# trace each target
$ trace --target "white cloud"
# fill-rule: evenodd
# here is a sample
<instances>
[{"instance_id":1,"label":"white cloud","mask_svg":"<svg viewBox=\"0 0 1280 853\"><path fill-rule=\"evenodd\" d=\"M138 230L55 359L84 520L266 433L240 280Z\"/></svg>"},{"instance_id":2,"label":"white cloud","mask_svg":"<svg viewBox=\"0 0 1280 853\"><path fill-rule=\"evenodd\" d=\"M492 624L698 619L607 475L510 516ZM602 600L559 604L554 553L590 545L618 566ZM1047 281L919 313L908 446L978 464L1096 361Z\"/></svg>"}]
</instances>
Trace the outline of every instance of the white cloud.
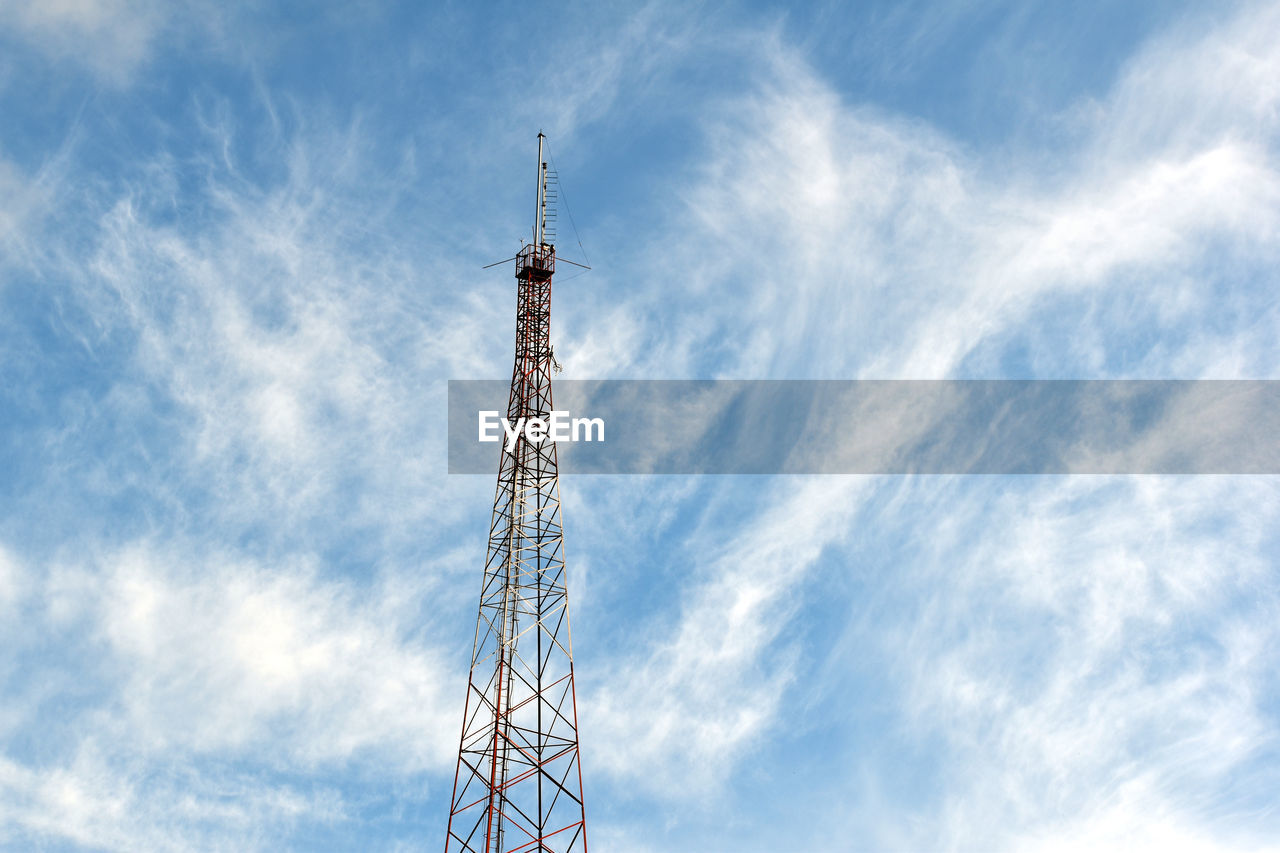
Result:
<instances>
[{"instance_id":1,"label":"white cloud","mask_svg":"<svg viewBox=\"0 0 1280 853\"><path fill-rule=\"evenodd\" d=\"M1084 289L1125 287L1124 276L1149 288L1157 322L1170 324L1198 308L1205 297L1188 283L1180 293L1161 281L1218 249L1223 235L1266 258L1280 231L1280 177L1262 148L1226 144L1173 162L1161 160L1139 164L1130 176L1102 187L1088 183L1061 198L1014 201L1019 210L986 236L986 251L964 265L969 284L934 310L905 347L877 358L879 372L901 363L904 376L941 376L984 339L1023 320L1039 299Z\"/></svg>"},{"instance_id":2,"label":"white cloud","mask_svg":"<svg viewBox=\"0 0 1280 853\"><path fill-rule=\"evenodd\" d=\"M1087 314L1091 307L1124 295L1128 311L1166 330L1235 306L1250 292L1266 313L1260 330L1230 329L1233 340L1247 333L1255 350L1245 375L1267 370L1277 319L1233 273L1255 274L1274 267L1280 230L1280 175L1274 156L1280 95L1273 82L1280 17L1273 8L1257 8L1196 39L1165 40L1135 57L1109 97L1094 105L1084 142L1055 152L993 154L1010 162L989 162L920 123L846 102L786 47L764 38L759 54L773 71L759 90L715 112L709 139L712 156L699 183L686 191L693 233L669 241L695 249L657 252L692 268L671 298L692 319L713 309L723 319L709 330L687 319L669 337L687 336L683 349L734 346L736 374L938 378L1013 330L1031 337L1035 360L1056 374L1067 363L1096 376L1109 354L1132 348L1129 340L1108 338L1111 318ZM1071 336L1057 352L1041 352L1027 324L1046 324L1035 312L1054 300L1067 300L1088 333ZM1150 375L1167 375L1176 368L1208 371L1154 336L1159 348L1142 368ZM1215 68L1187 86L1188 69ZM1212 259L1226 252L1231 269Z\"/></svg>"},{"instance_id":3,"label":"white cloud","mask_svg":"<svg viewBox=\"0 0 1280 853\"><path fill-rule=\"evenodd\" d=\"M672 73L688 50L698 42L696 16L682 5L650 1L639 8L618 10L603 6L574 17L577 30L559 49L563 60L533 72L533 84L528 87L529 94L516 100L515 108L523 123L545 129L556 146L596 124L616 119L619 102L633 102L644 98ZM521 74L529 74L529 69L521 67ZM601 38L602 28L609 36Z\"/></svg>"},{"instance_id":4,"label":"white cloud","mask_svg":"<svg viewBox=\"0 0 1280 853\"><path fill-rule=\"evenodd\" d=\"M49 206L51 194L48 187L43 185L39 176L34 178L27 175L0 154L0 246L4 251L4 257L0 261L0 267L31 262L37 250L32 244L29 233Z\"/></svg>"},{"instance_id":5,"label":"white cloud","mask_svg":"<svg viewBox=\"0 0 1280 853\"><path fill-rule=\"evenodd\" d=\"M119 668L123 710L145 749L208 752L269 748L286 765L348 760L366 749L380 750L391 764L409 768L444 765L452 749L451 680L433 651L406 643L409 627L387 618L382 601L361 602L353 586L320 580L305 569L278 566L271 569L223 563L192 565L186 555L171 557L135 550L121 554L108 570L89 605Z\"/></svg>"},{"instance_id":6,"label":"white cloud","mask_svg":"<svg viewBox=\"0 0 1280 853\"><path fill-rule=\"evenodd\" d=\"M291 824L360 821L359 780L377 774L385 801L418 802L453 767L465 680L461 655L443 660L430 638L464 598L472 618L479 552L440 544L455 514L468 511L460 495L489 492L491 485L443 481L443 377L485 361L467 341L498 310L462 289L424 304L417 242L392 242L383 230L396 193L370 184L356 134L298 133L286 179L268 189L247 184L224 153L235 148L225 136L194 145L210 180L200 216L164 222L177 166L164 156L125 176L118 194L90 181L64 216L87 224L93 248L85 253L79 233L46 230L45 276L51 298L70 304L65 331L95 357L109 349L108 391L75 397L41 443L51 466L74 475L48 478L34 490L58 510L67 486L103 513L96 497L139 487L149 508L123 520L108 543L76 531L36 575L0 561L0 614L20 594L25 616L19 632L0 619L0 667L10 700L0 713L4 755L0 773L0 847L53 836L106 849L274 849ZM330 549L356 551L322 562L316 555ZM327 778L342 778L342 794L321 787ZM135 520L147 533L125 533Z\"/></svg>"},{"instance_id":7,"label":"white cloud","mask_svg":"<svg viewBox=\"0 0 1280 853\"><path fill-rule=\"evenodd\" d=\"M1280 55L1275 48L1280 38L1280 6L1272 2L1240 3L1228 17L1218 13L1193 15L1181 25L1152 40L1130 60L1107 98L1085 118L1096 134L1084 151L1084 160L1098 166L1125 167L1132 162L1148 159L1153 152L1167 156L1186 156L1230 142L1273 140L1280 123Z\"/></svg>"},{"instance_id":8,"label":"white cloud","mask_svg":"<svg viewBox=\"0 0 1280 853\"><path fill-rule=\"evenodd\" d=\"M1185 821L1180 814L1155 804L1145 796L1147 785L1137 784L1116 793L1116 802L1076 823L1054 829L1052 833L1041 832L1017 839L1011 846L1016 849L1047 853L1064 853L1083 849L1119 853L1135 850L1159 850L1180 853L1221 853L1225 851L1267 851L1275 848L1268 839L1233 840Z\"/></svg>"},{"instance_id":9,"label":"white cloud","mask_svg":"<svg viewBox=\"0 0 1280 853\"><path fill-rule=\"evenodd\" d=\"M590 740L592 767L674 798L714 797L730 769L752 751L771 728L791 676L786 662L796 651L791 644L774 645L797 610L796 592L826 547L851 533L844 521L867 481L822 477L779 489L780 493L752 523L689 554L694 580L685 587L677 623L651 627L646 655L622 659L583 704L584 736Z\"/></svg>"},{"instance_id":10,"label":"white cloud","mask_svg":"<svg viewBox=\"0 0 1280 853\"><path fill-rule=\"evenodd\" d=\"M123 335L137 345L126 381L140 382L179 407L178 429L170 434L183 450L157 490L196 487L213 492L222 521L243 525L271 517L283 534L334 511L407 534L411 522L454 506L438 499L445 486L430 475L443 467L443 377L475 372L477 328L496 324L497 309L460 289L425 304L418 293L424 270L447 262L419 263L417 244L395 245L377 229L396 201L360 179L358 137L301 134L293 143L289 177L270 191L241 186L233 166L210 162L214 211L198 229L155 224L148 215L149 193L144 186L107 208L99 220L100 239L87 271L67 269L101 328L96 334ZM151 179L163 186L173 165L160 163ZM313 182L317 170L330 176L323 193ZM357 509L351 483L377 483L361 490ZM362 223L355 235L349 216Z\"/></svg>"},{"instance_id":11,"label":"white cloud","mask_svg":"<svg viewBox=\"0 0 1280 853\"><path fill-rule=\"evenodd\" d=\"M53 59L61 61L71 60L84 63L102 79L117 84L126 81L145 58L169 11L165 5L147 0L11 0L0 0L0 20Z\"/></svg>"},{"instance_id":12,"label":"white cloud","mask_svg":"<svg viewBox=\"0 0 1280 853\"><path fill-rule=\"evenodd\" d=\"M22 567L4 547L0 545L0 613L14 607L22 597L25 584L25 573Z\"/></svg>"},{"instance_id":13,"label":"white cloud","mask_svg":"<svg viewBox=\"0 0 1280 853\"><path fill-rule=\"evenodd\" d=\"M903 582L924 592L917 609L883 638L883 648L905 679L908 718L921 737L934 732L946 742L942 774L950 783L936 837L924 843L947 847L1047 846L1090 837L1114 848L1135 840L1143 847L1168 834L1168 825L1203 826L1215 817L1206 803L1223 780L1261 758L1278 735L1260 706L1256 688L1266 676L1275 642L1275 595L1267 592L1266 532L1280 516L1280 499L1266 479L1148 478L1053 478L1033 490L1017 490L989 506L967 500Z\"/></svg>"},{"instance_id":14,"label":"white cloud","mask_svg":"<svg viewBox=\"0 0 1280 853\"><path fill-rule=\"evenodd\" d=\"M42 727L41 753L55 759L0 760L1 824L38 836L56 836L115 850L204 848L213 838L242 849L262 849L264 839L293 820L326 821L341 817L346 806L337 792L260 779L263 766L288 779L303 779L318 766L354 768L373 766L389 780L452 767L456 740L455 701L463 676L421 639L420 603L434 581L386 576L367 584L322 578L308 565L274 565L140 544L103 556L101 565L56 567L35 595L23 630L75 657L42 664L49 676L64 671L106 694L86 707L71 703ZM12 654L35 655L30 639L11 644ZM39 704L52 697L18 691L17 701ZM250 774L235 768L246 760L259 769Z\"/></svg>"},{"instance_id":15,"label":"white cloud","mask_svg":"<svg viewBox=\"0 0 1280 853\"><path fill-rule=\"evenodd\" d=\"M1048 375L1102 375L1110 353L1146 346L1124 362L1147 376L1245 376L1274 371L1279 314L1269 294L1280 222L1280 174L1274 156L1277 92L1264 70L1276 61L1275 10L1252 6L1218 29L1138 54L1110 98L1098 103L1084 147L1061 152L1062 169L1037 180L1029 163L988 163L917 123L849 104L788 52L765 38L757 55L774 63L768 85L716 113L703 179L687 190L690 217L647 251L688 272L668 277L671 319L661 331L643 330L657 375L701 365L697 352L730 353L721 376L948 376L968 357L1013 332L1022 333ZM945 782L946 813L892 830L863 813L888 838L922 846L1035 845L1087 838L1117 846L1132 838L1154 842L1180 827L1211 844L1196 803L1248 763L1275 733L1249 693L1265 673L1273 632L1262 614L1234 616L1215 584L1256 593L1264 543L1255 533L1274 525L1275 498L1265 481L1173 483L1157 479L1111 492L1090 479L1061 480L1033 492L1034 513L1011 501L996 518L974 518L960 539L912 526L908 534L942 543L923 597L923 622L940 618L951 628L990 619L1029 620L1022 627L934 637L918 624L903 629L904 653L886 648L883 659L910 672L912 720L933 717L962 754ZM699 571L682 584L674 622L649 627L642 656L626 662L584 706L586 734L606 743L594 763L630 785L639 780L678 799L725 785L786 704L789 603L815 586L811 568L824 547L844 541L865 496L856 486L829 481L786 485L790 497L754 507L718 529L726 554L687 552ZM966 495L925 480L917 488L956 499L934 522L944 530L982 507L982 489ZM1007 658L1042 627L1052 642L1028 686ZM1116 318L1094 310L1121 296L1143 319L1147 338L1135 344ZM1198 618L1218 649L1204 654L1177 629ZM1080 321L1081 334L1036 340L1065 314ZM1176 82L1207 64L1227 68L1187 90ZM1126 660L1126 639L1140 642L1155 658ZM1188 787L1174 791L1159 779L1176 771ZM970 575L948 576L960 560ZM1213 515L1226 505L1235 520Z\"/></svg>"},{"instance_id":16,"label":"white cloud","mask_svg":"<svg viewBox=\"0 0 1280 853\"><path fill-rule=\"evenodd\" d=\"M1161 335L1215 299L1195 273L1227 244L1230 259L1254 276L1267 265L1277 233L1272 12L1256 8L1198 40L1165 43L1135 59L1112 97L1091 107L1092 139L1049 181L982 160L921 124L849 104L771 36L750 42L752 56L765 62L764 86L718 111L703 179L687 191L689 217L641 248L663 281L608 289L609 317L568 360L580 374L603 362L639 376L714 371L741 376L945 375L983 344L1036 323L1027 318L1064 296L1084 318L1093 297L1132 291L1158 318L1150 371L1230 375L1274 364L1276 312L1206 337ZM208 541L232 536L260 518L289 533L356 516L389 540L444 538L430 513L473 512L423 485L439 467L422 449L437 436L422 415L427 377L486 373L500 347L467 356L508 322L507 305L437 287L428 305L403 231L384 231L397 188L369 185L355 132L337 139L299 134L286 180L272 188L247 185L233 162L207 161L213 216L195 226L157 224L145 212L150 190L141 183L104 206L90 271L68 276L92 296L95 321L137 344L134 373L178 407L175 460L160 460L147 486L162 496L207 483L213 496ZM322 574L311 558L251 559L206 544L111 547L105 557L55 572L43 591L50 635L92 632L119 693L79 719L71 750L50 768L0 762L8 822L118 849L268 845L251 828L289 814L340 815L341 798L252 783L213 768L164 782L163 793L189 791L179 819L156 808L145 778L176 759L250 756L309 768L374 758L405 773L449 765L459 692L430 645L415 638L423 587L382 588ZM977 634L945 648L916 635L909 693L918 719L933 713L958 752L988 750L979 780L954 779L944 823L921 830L945 841L1004 822L1028 846L1078 838L1113 844L1160 835L1144 815L1169 814L1168 826L1197 832L1188 801L1145 773L1117 768L1115 752L1145 727L1173 726L1172 753L1149 762L1161 772L1186 759L1206 767L1192 790L1206 792L1267 734L1245 693L1267 658L1267 634L1252 621L1209 626L1222 651L1156 678L1120 655L1125 637L1156 645L1181 618L1204 615L1218 581L1248 586L1260 544L1222 532L1275 521L1265 489L1242 498L1211 490L1188 507L1167 491L1110 494L1077 485L1093 507L1078 514L1053 484L1029 517L1016 504L922 572L969 553L964 574L939 580L934 614L970 622L994 587L1007 617L1048 612L1052 637L1079 642L1082 657L1058 661L1036 692L991 667L1021 634ZM691 547L672 614L657 614L582 707L587 770L678 793L714 792L777 725L799 650L785 639L825 548L843 545L870 484L830 479L789 482ZM157 25L150 13L94 4L0 9L54 54L77 32L102 32L103 50L86 60L110 76L143 61ZM632 42L598 56L590 84L564 102L563 126L580 125L617 102L627 61L649 38L642 26ZM1103 337L1038 352L1048 370L1091 371L1114 341ZM1235 509L1239 522L1201 530L1194 524L1216 500ZM638 501L620 526L636 527L679 511ZM1046 815L1063 780L1078 824ZM221 842L198 843L201 821L227 825ZM417 267L465 282L448 257ZM1184 289L1143 296L1152 278L1168 276ZM147 179L167 187L164 162Z\"/></svg>"},{"instance_id":17,"label":"white cloud","mask_svg":"<svg viewBox=\"0 0 1280 853\"><path fill-rule=\"evenodd\" d=\"M67 766L34 770L0 757L0 840L15 849L41 849L53 838L89 849L115 851L260 850L273 849L282 836L281 830L303 815L322 821L342 817L343 802L333 790L303 792L286 785L266 785L252 778L205 776L129 764L122 768L117 756L109 757L99 745L86 743Z\"/></svg>"}]
</instances>

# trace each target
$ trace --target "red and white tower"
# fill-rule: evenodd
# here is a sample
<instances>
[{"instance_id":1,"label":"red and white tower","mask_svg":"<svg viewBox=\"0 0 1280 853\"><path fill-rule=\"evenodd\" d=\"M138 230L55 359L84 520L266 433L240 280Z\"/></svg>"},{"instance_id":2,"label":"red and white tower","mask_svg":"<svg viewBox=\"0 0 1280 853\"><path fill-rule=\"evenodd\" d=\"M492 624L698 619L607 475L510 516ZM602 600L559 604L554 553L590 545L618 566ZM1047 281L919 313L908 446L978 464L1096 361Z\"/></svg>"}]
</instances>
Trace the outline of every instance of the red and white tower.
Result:
<instances>
[{"instance_id":1,"label":"red and white tower","mask_svg":"<svg viewBox=\"0 0 1280 853\"><path fill-rule=\"evenodd\" d=\"M555 442L531 443L521 431L512 449L501 452L445 852L512 853L523 851L586 852L586 827L582 788L574 676ZM507 416L513 425L518 419L549 418L552 411L550 322L551 288L556 258L549 222L554 220L554 187L543 156L543 134L538 135L537 204L533 240L516 256L517 300L515 354Z\"/></svg>"}]
</instances>

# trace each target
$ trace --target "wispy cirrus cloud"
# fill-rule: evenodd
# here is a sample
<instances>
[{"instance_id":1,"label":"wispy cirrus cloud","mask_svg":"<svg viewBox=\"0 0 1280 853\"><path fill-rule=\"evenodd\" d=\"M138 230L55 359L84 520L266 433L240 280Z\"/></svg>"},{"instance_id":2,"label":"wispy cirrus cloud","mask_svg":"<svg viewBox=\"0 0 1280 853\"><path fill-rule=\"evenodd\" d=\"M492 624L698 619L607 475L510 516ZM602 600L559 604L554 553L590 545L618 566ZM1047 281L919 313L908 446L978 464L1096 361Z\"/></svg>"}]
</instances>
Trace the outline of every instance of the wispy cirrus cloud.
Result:
<instances>
[{"instance_id":1,"label":"wispy cirrus cloud","mask_svg":"<svg viewBox=\"0 0 1280 853\"><path fill-rule=\"evenodd\" d=\"M46 511L37 527L4 520L13 547L0 564L0 607L9 615L1 670L6 691L0 837L6 845L58 843L114 850L272 849L303 827L330 826L332 839L377 824L389 840L422 828L393 814L417 806L452 767L462 679L462 642L441 642L435 628L476 591L460 574L469 551L422 547L422 524L436 532L456 522L430 444L445 422L430 406L446 375L476 356L448 338L491 319L481 310L435 335L440 313L481 304L464 294L427 305L413 257L391 250L385 215L394 200L370 191L352 135L297 134L289 169L280 184L244 178L226 127L213 122L195 156L207 178L201 208L173 217L173 190L182 177L172 157L140 164L117 185L92 184L78 196L83 206L28 229L42 241L39 287L22 292L57 308L42 335L25 328L7 341L9 370L53 394L55 406L15 393L6 452L32 471L6 485Z\"/></svg>"},{"instance_id":2,"label":"wispy cirrus cloud","mask_svg":"<svg viewBox=\"0 0 1280 853\"><path fill-rule=\"evenodd\" d=\"M714 796L741 756L772 723L793 676L788 665L798 649L778 638L800 608L796 592L825 549L853 532L840 521L847 517L860 492L839 479L811 479L795 487L783 487L750 524L723 541L710 540L690 556L692 583L685 583L677 619L649 637L648 656L633 656L584 701L583 716L591 735L601 743L592 763L631 784L679 798Z\"/></svg>"},{"instance_id":3,"label":"wispy cirrus cloud","mask_svg":"<svg viewBox=\"0 0 1280 853\"><path fill-rule=\"evenodd\" d=\"M784 47L763 51L773 70L760 91L730 105L710 134L712 157L701 182L685 192L700 251L679 255L692 263L696 296L674 295L692 313L709 304L730 306L716 332L729 336L743 374L939 378L977 359L998 373L991 346L1033 325L1074 320L1089 328L1083 340L1049 327L1044 335L1091 375L1114 372L1118 342L1105 339L1110 323L1085 323L1082 315L1124 297L1124 310L1167 328L1221 306L1221 290L1238 300L1258 292L1218 282L1223 271L1200 266L1229 245L1235 267L1248 262L1255 275L1274 261L1280 194L1274 157L1276 96L1270 83L1240 86L1275 63L1270 38L1278 29L1270 8L1249 10L1200 40L1162 41L1134 59L1111 95L1096 105L1084 143L1004 164L989 162L918 122L849 104ZM745 299L724 300L728 283L749 276L758 284ZM1071 312L1048 318L1034 314L1045 302L1072 299ZM1266 371L1267 335L1254 339L1258 356L1245 375ZM1058 376L1064 367L1032 347L1032 359ZM1216 69L1181 88L1187 67ZM1173 368L1151 363L1128 365L1154 376ZM1256 305L1275 324L1271 305ZM1169 362L1179 357L1164 350L1157 357ZM1051 155L1053 170L1039 167Z\"/></svg>"},{"instance_id":4,"label":"wispy cirrus cloud","mask_svg":"<svg viewBox=\"0 0 1280 853\"><path fill-rule=\"evenodd\" d=\"M756 54L772 60L762 86L717 115L701 180L686 190L690 234L661 244L691 271L668 294L679 319L660 333L654 368L737 376L1241 376L1269 375L1280 316L1268 294L1280 205L1275 158L1274 86L1253 76L1274 62L1275 9L1252 5L1207 33L1161 38L1132 59L1109 96L1094 104L1082 142L1069 141L1046 175L1033 154L1005 168L917 123L851 104L772 39ZM909 550L900 568L871 559L870 564L920 583L885 577L861 582L869 601L932 601L876 664L847 644L822 672L910 672L905 684L886 674L888 697L840 696L845 702L904 702L901 711L942 738L934 780L919 800L886 801L865 779L891 770L862 763L837 773L840 801L879 802L910 830L856 808L849 837L875 829L885 846L1004 847L1086 838L1111 845L1168 838L1171 825L1213 844L1229 845L1219 815L1196 806L1254 772L1277 729L1264 710L1270 605L1239 613L1239 601L1265 592L1274 543L1255 534L1269 526L1275 497L1268 481L1221 482L1052 480L1018 487L1000 516L987 516L990 486L917 484L895 498L895 513L921 515L897 530L907 544L938 540L937 572L921 578ZM639 766L672 798L703 795L764 750L815 675L795 653L790 603L821 591L840 568L858 575L865 553L848 546L851 518L875 526L891 486L831 481L802 501L761 497L717 531L722 543L751 542L764 529L793 544L775 561L767 548L676 549L694 567L646 641L594 700L614 718L589 723L630 745L605 762L626 779ZM1047 624L1011 593L1047 572L1082 586L1062 591ZM936 618L956 628L1009 621L968 636L927 632ZM664 684L665 706L636 709L648 684ZM1013 531L1041 552L1004 550ZM1177 82L1196 68L1213 69L1188 90ZM1029 665L1039 642L1063 655ZM956 566L969 566L984 579L971 588ZM983 708L981 722L965 722L968 702ZM984 696L984 678L1014 693ZM1263 837L1255 831L1238 835L1246 849ZM664 775L687 761L699 770ZM925 710L920 691L939 697ZM969 759L985 749L990 765Z\"/></svg>"},{"instance_id":5,"label":"wispy cirrus cloud","mask_svg":"<svg viewBox=\"0 0 1280 853\"><path fill-rule=\"evenodd\" d=\"M488 168L507 144L478 136L444 158L404 140L375 153L365 119L273 100L264 71L253 90L270 101L250 119L201 90L190 122L148 128L186 141L66 197L56 192L57 230L10 206L0 225L42 241L39 333L7 338L7 362L49 398L23 409L10 459L39 461L12 494L49 512L4 521L0 605L29 621L7 648L3 839L123 849L300 849L321 830L330 844L398 843L439 817L461 697L461 634L470 628L490 482L443 482L443 379L506 374L512 298L458 249L500 242L430 178L430 169ZM1243 847L1270 827L1242 793L1277 726L1264 707L1272 641L1265 617L1275 509L1268 483L1042 481L1001 485L828 479L745 488L736 480L711 483L612 481L565 484L586 766L603 838L630 849L775 849L812 831L810 849L829 849L834 814L887 847L1155 842L1176 832L1227 847L1226 813L1241 814ZM685 105L698 141L659 176L660 199L626 222L613 264L557 305L557 339L570 376L1270 376L1280 335L1269 287L1276 232L1274 9L1259 3L1214 26L1161 36L1133 58L1108 93L1051 119L1070 131L1053 151L981 150L921 121L853 100L774 27L700 28L649 11L556 77L559 127L585 134L683 87L681 62L715 51L732 83ZM140 68L160 24L111 48ZM91 6L56 25L70 33L110 5ZM523 90L485 112L526 115ZM40 183L15 167L7 180L23 194ZM626 810L636 804L673 816L647 823ZM62 726L41 723L59 701L69 710ZM680 837L652 840L664 820Z\"/></svg>"},{"instance_id":6,"label":"wispy cirrus cloud","mask_svg":"<svg viewBox=\"0 0 1280 853\"><path fill-rule=\"evenodd\" d=\"M87 258L53 252L50 289L65 303L66 334L100 359L123 357L108 385L83 402L83 418L66 423L59 443L49 450L73 467L102 465L84 442L102 440L101 421L124 416L138 429L115 438L115 450L149 457L150 470L129 472L157 503L190 503L193 489L216 524L250 528L271 517L273 536L315 535L317 520L339 515L385 534L438 509L443 461L428 451L444 432L431 400L444 400L444 375L473 372L487 353L462 344L496 321L497 309L463 289L428 299L423 292L425 274L457 263L445 258L424 259L414 243L397 243L395 177L389 177L386 196L364 180L359 132L299 134L290 142L289 170L278 183L256 183L239 174L244 165L223 157L238 145L227 128L211 125L201 162L208 171L207 206L194 217L172 218L167 194L178 179L176 163L164 157L146 166L118 199L104 193L88 200L95 245ZM352 484L372 480L381 484L356 490Z\"/></svg>"},{"instance_id":7,"label":"wispy cirrus cloud","mask_svg":"<svg viewBox=\"0 0 1280 853\"><path fill-rule=\"evenodd\" d=\"M1255 794L1275 783L1268 756L1277 748L1276 720L1264 709L1276 686L1266 652L1274 643L1277 600L1270 586L1277 494L1265 478L1074 478L948 508L949 526L891 587L906 584L919 591L918 606L897 625L893 616L872 617L895 671L903 674L906 722L916 734L936 733L944 742L938 773L945 781L937 816L918 843L948 849L989 846L1048 847L1091 839L1108 847L1156 844L1178 826L1209 839L1217 834L1205 827L1232 828L1221 841L1253 848L1266 836L1265 830L1231 826L1234 814L1258 807ZM852 642L875 642L865 633Z\"/></svg>"}]
</instances>

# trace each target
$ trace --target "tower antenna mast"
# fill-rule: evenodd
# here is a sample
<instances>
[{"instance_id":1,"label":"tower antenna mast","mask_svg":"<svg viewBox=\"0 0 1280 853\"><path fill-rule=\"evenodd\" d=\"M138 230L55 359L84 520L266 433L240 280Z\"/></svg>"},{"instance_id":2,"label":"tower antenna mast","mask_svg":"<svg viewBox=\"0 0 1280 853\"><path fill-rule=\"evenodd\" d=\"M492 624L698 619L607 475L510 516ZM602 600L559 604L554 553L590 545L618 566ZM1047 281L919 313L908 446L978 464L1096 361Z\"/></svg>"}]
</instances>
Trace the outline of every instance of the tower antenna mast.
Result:
<instances>
[{"instance_id":1,"label":"tower antenna mast","mask_svg":"<svg viewBox=\"0 0 1280 853\"><path fill-rule=\"evenodd\" d=\"M538 135L538 158L536 207L534 222L534 245L541 246L544 241L546 193L546 164L543 158L543 150L545 135L540 131Z\"/></svg>"},{"instance_id":2,"label":"tower antenna mast","mask_svg":"<svg viewBox=\"0 0 1280 853\"><path fill-rule=\"evenodd\" d=\"M511 448L502 447L483 578L445 850L474 853L587 853L573 663L555 442L549 440L534 442L521 430ZM515 354L507 416L509 423L549 418L553 410L551 380L554 361L550 341L550 298L556 258L553 239L548 232L548 170L543 158L543 133L538 133L538 179L533 241L516 255L517 302Z\"/></svg>"}]
</instances>

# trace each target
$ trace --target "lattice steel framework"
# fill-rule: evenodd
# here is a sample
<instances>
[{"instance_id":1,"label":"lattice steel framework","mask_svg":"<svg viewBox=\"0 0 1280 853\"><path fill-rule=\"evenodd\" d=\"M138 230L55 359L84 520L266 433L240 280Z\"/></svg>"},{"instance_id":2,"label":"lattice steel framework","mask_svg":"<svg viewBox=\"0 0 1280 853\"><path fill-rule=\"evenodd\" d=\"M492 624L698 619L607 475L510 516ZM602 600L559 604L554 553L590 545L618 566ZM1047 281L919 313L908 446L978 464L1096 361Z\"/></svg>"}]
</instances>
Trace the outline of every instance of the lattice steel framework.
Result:
<instances>
[{"instance_id":1,"label":"lattice steel framework","mask_svg":"<svg viewBox=\"0 0 1280 853\"><path fill-rule=\"evenodd\" d=\"M577 715L559 497L556 446L553 441L531 442L521 433L510 451L502 448L445 851L504 853L587 851L586 829L579 755ZM524 247L515 260L518 285L515 355L507 417L513 425L521 418L548 418L552 411L550 323L551 284L555 268L555 249L547 240L547 172L539 133L538 195L533 244Z\"/></svg>"}]
</instances>

